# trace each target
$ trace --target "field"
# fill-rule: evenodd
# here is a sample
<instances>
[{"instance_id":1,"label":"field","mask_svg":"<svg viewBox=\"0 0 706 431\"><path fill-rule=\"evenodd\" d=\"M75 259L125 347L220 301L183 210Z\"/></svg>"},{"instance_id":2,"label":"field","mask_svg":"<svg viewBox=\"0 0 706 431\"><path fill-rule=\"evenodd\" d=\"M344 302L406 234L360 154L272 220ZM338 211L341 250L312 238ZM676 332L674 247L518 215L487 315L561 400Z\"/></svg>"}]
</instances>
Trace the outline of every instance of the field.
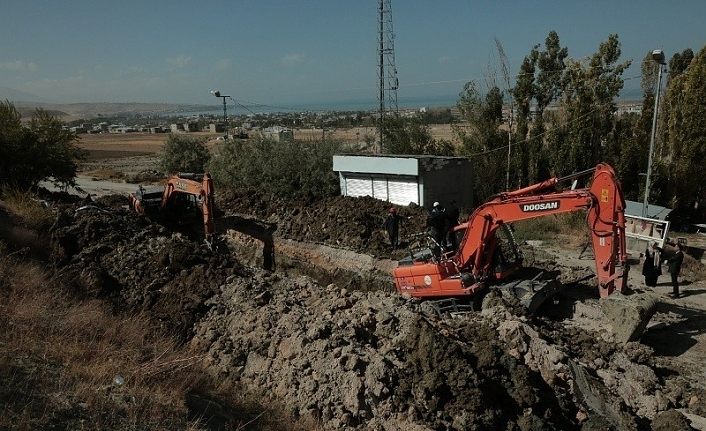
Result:
<instances>
[{"instance_id":1,"label":"field","mask_svg":"<svg viewBox=\"0 0 706 431\"><path fill-rule=\"evenodd\" d=\"M81 134L79 146L83 149L88 151L88 160L111 159L141 155L155 154L159 152L166 141L168 134L131 133L127 134ZM377 129L370 127L356 127L352 128L327 130L323 133L321 129L294 129L295 140L319 140L325 135L349 143L363 143L367 139L375 140L377 136ZM447 124L435 124L429 126L433 139L445 139L453 142L457 140L451 125ZM188 136L207 137L211 146L220 134L214 134L202 132L188 134Z\"/></svg>"}]
</instances>

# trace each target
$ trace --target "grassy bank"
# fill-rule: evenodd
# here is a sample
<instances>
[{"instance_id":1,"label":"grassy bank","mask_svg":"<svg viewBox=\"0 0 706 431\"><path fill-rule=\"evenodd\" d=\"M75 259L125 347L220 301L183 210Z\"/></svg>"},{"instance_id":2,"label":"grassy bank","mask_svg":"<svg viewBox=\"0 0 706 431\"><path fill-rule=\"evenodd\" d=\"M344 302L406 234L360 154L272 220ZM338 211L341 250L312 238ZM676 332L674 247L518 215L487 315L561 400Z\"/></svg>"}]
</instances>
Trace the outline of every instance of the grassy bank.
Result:
<instances>
[{"instance_id":1,"label":"grassy bank","mask_svg":"<svg viewBox=\"0 0 706 431\"><path fill-rule=\"evenodd\" d=\"M200 429L264 429L268 430L311 429L311 424L298 423L275 402L261 400L215 378L203 367L203 356L157 328L147 315L115 313L109 304L99 299L80 299L72 294L71 280L67 280L46 261L31 254L28 248L16 243L16 232L29 226L45 229L52 213L29 195L4 193L5 201L0 201L0 221L7 229L0 231L0 383L0 429L89 429L149 430ZM37 234L37 238L45 238L47 234Z\"/></svg>"}]
</instances>

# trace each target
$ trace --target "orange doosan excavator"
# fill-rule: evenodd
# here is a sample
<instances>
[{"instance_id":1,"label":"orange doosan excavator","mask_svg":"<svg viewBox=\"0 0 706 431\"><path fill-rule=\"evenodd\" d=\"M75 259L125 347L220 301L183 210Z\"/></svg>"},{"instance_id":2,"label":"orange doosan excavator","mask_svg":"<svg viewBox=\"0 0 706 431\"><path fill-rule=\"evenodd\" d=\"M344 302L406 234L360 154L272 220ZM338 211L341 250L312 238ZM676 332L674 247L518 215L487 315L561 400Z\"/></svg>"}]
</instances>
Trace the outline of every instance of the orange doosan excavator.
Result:
<instances>
[{"instance_id":1,"label":"orange doosan excavator","mask_svg":"<svg viewBox=\"0 0 706 431\"><path fill-rule=\"evenodd\" d=\"M129 195L129 207L141 215L158 215L167 221L182 224L191 221L192 216L196 214L202 219L207 244L212 244L214 232L213 210L214 192L213 181L209 173L177 173L169 178L163 187L147 189L140 185L137 191Z\"/></svg>"},{"instance_id":2,"label":"orange doosan excavator","mask_svg":"<svg viewBox=\"0 0 706 431\"><path fill-rule=\"evenodd\" d=\"M522 279L517 276L522 263L522 256L506 224L550 215L580 211L587 211L587 223L591 234L600 296L604 298L616 291L626 291L628 269L625 238L625 200L614 170L606 164L599 164L595 168L562 178L553 178L522 189L498 194L475 210L466 222L456 227L455 232L462 237L457 251L446 253L418 253L400 262L394 273L396 288L401 294L422 298L470 298L492 286L497 287L503 296L507 294L517 298L532 313L548 298L553 295L558 287L556 280ZM575 189L578 178L592 174L593 178L588 188ZM509 234L510 251L501 246L496 233L504 231ZM557 187L558 182L576 180L571 188L563 191Z\"/></svg>"}]
</instances>

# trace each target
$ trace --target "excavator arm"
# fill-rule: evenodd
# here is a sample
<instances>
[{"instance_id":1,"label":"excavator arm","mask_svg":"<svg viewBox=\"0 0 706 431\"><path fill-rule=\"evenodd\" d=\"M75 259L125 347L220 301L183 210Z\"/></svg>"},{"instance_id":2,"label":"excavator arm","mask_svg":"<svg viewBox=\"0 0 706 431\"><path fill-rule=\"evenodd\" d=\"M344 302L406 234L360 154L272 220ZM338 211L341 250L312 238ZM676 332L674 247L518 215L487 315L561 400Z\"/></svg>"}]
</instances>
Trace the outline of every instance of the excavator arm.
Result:
<instances>
[{"instance_id":1,"label":"excavator arm","mask_svg":"<svg viewBox=\"0 0 706 431\"><path fill-rule=\"evenodd\" d=\"M493 267L497 243L495 236L496 231L505 224L551 215L581 211L587 211L587 223L592 239L600 296L606 297L616 290L622 291L626 288L627 272L627 259L625 240L625 201L618 181L612 168L605 164L599 164L596 168L563 178L553 178L523 189L500 194L476 209L465 225L465 232L456 254L447 259L440 259L436 262L419 262L395 269L395 280L398 291L418 297L448 297L472 295L489 283L498 280ZM561 191L555 189L559 182L592 173L594 177L589 188Z\"/></svg>"}]
</instances>

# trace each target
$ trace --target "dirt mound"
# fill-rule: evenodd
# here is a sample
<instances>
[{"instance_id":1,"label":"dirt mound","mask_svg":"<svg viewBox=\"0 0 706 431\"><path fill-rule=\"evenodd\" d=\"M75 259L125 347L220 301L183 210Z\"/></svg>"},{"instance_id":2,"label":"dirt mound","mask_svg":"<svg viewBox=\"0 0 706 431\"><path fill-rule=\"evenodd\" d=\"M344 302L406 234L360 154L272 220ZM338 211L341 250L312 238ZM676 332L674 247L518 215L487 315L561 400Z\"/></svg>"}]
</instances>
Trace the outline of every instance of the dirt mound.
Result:
<instances>
[{"instance_id":1,"label":"dirt mound","mask_svg":"<svg viewBox=\"0 0 706 431\"><path fill-rule=\"evenodd\" d=\"M534 320L513 314L500 302L489 303L483 312L443 319L425 311L430 307L386 292L347 291L332 285L324 287L305 277L282 278L279 274L240 266L229 254L219 253L128 212L94 205L78 210L78 206L62 210L52 231L53 253L60 275L70 281L79 295L106 297L119 311L142 312L203 352L214 375L250 391L281 400L296 416L321 421L325 428L396 429L496 429L529 430L558 429L644 429L663 411L684 405L683 395L656 373L650 350L635 344L622 346L550 320ZM311 232L324 232L304 227L304 212L335 218L343 206L359 202L385 204L367 199L336 198L331 200L333 210L315 205L286 209L302 216L285 227L311 241ZM373 232L372 215L358 214L357 223ZM362 230L345 237L352 242L366 238L375 238Z\"/></svg>"},{"instance_id":2,"label":"dirt mound","mask_svg":"<svg viewBox=\"0 0 706 431\"><path fill-rule=\"evenodd\" d=\"M288 200L264 196L259 193L243 193L223 192L217 196L217 206L228 214L245 214L277 225L276 235L293 240L321 243L343 247L381 257L399 257L406 252L391 250L388 238L383 226L391 204L369 197L356 198L337 196L314 201ZM427 213L423 208L399 207L399 215L411 219L401 222L400 239L403 247L411 240L410 236L425 230Z\"/></svg>"},{"instance_id":3,"label":"dirt mound","mask_svg":"<svg viewBox=\"0 0 706 431\"><path fill-rule=\"evenodd\" d=\"M192 241L179 234L172 234L162 227L149 223L146 219L124 211L109 210L98 207L90 207L83 210L67 209L61 212L52 230L53 256L62 276L74 287L76 294L108 298L118 309L132 312L139 311L149 312L151 318L161 323L170 331L174 331L184 340L189 339L194 323L206 312L205 301L214 295L227 277L236 274L246 274L245 270L228 254L213 252L204 244Z\"/></svg>"},{"instance_id":4,"label":"dirt mound","mask_svg":"<svg viewBox=\"0 0 706 431\"><path fill-rule=\"evenodd\" d=\"M416 304L384 293L349 292L332 286L322 287L305 278L287 280L271 274L253 279L237 278L223 288L222 293L209 301L211 310L199 324L193 341L207 352L214 368L222 378L233 379L251 389L264 391L288 402L296 415L310 415L333 427L353 427L391 429L406 429L415 424L436 429L572 429L576 408L569 403L559 404L553 390L529 367L506 353L497 338L497 331L479 316L453 328L420 313Z\"/></svg>"},{"instance_id":5,"label":"dirt mound","mask_svg":"<svg viewBox=\"0 0 706 431\"><path fill-rule=\"evenodd\" d=\"M683 414L676 410L669 410L659 414L652 423L652 427L653 431L689 431L693 430L688 420Z\"/></svg>"}]
</instances>

